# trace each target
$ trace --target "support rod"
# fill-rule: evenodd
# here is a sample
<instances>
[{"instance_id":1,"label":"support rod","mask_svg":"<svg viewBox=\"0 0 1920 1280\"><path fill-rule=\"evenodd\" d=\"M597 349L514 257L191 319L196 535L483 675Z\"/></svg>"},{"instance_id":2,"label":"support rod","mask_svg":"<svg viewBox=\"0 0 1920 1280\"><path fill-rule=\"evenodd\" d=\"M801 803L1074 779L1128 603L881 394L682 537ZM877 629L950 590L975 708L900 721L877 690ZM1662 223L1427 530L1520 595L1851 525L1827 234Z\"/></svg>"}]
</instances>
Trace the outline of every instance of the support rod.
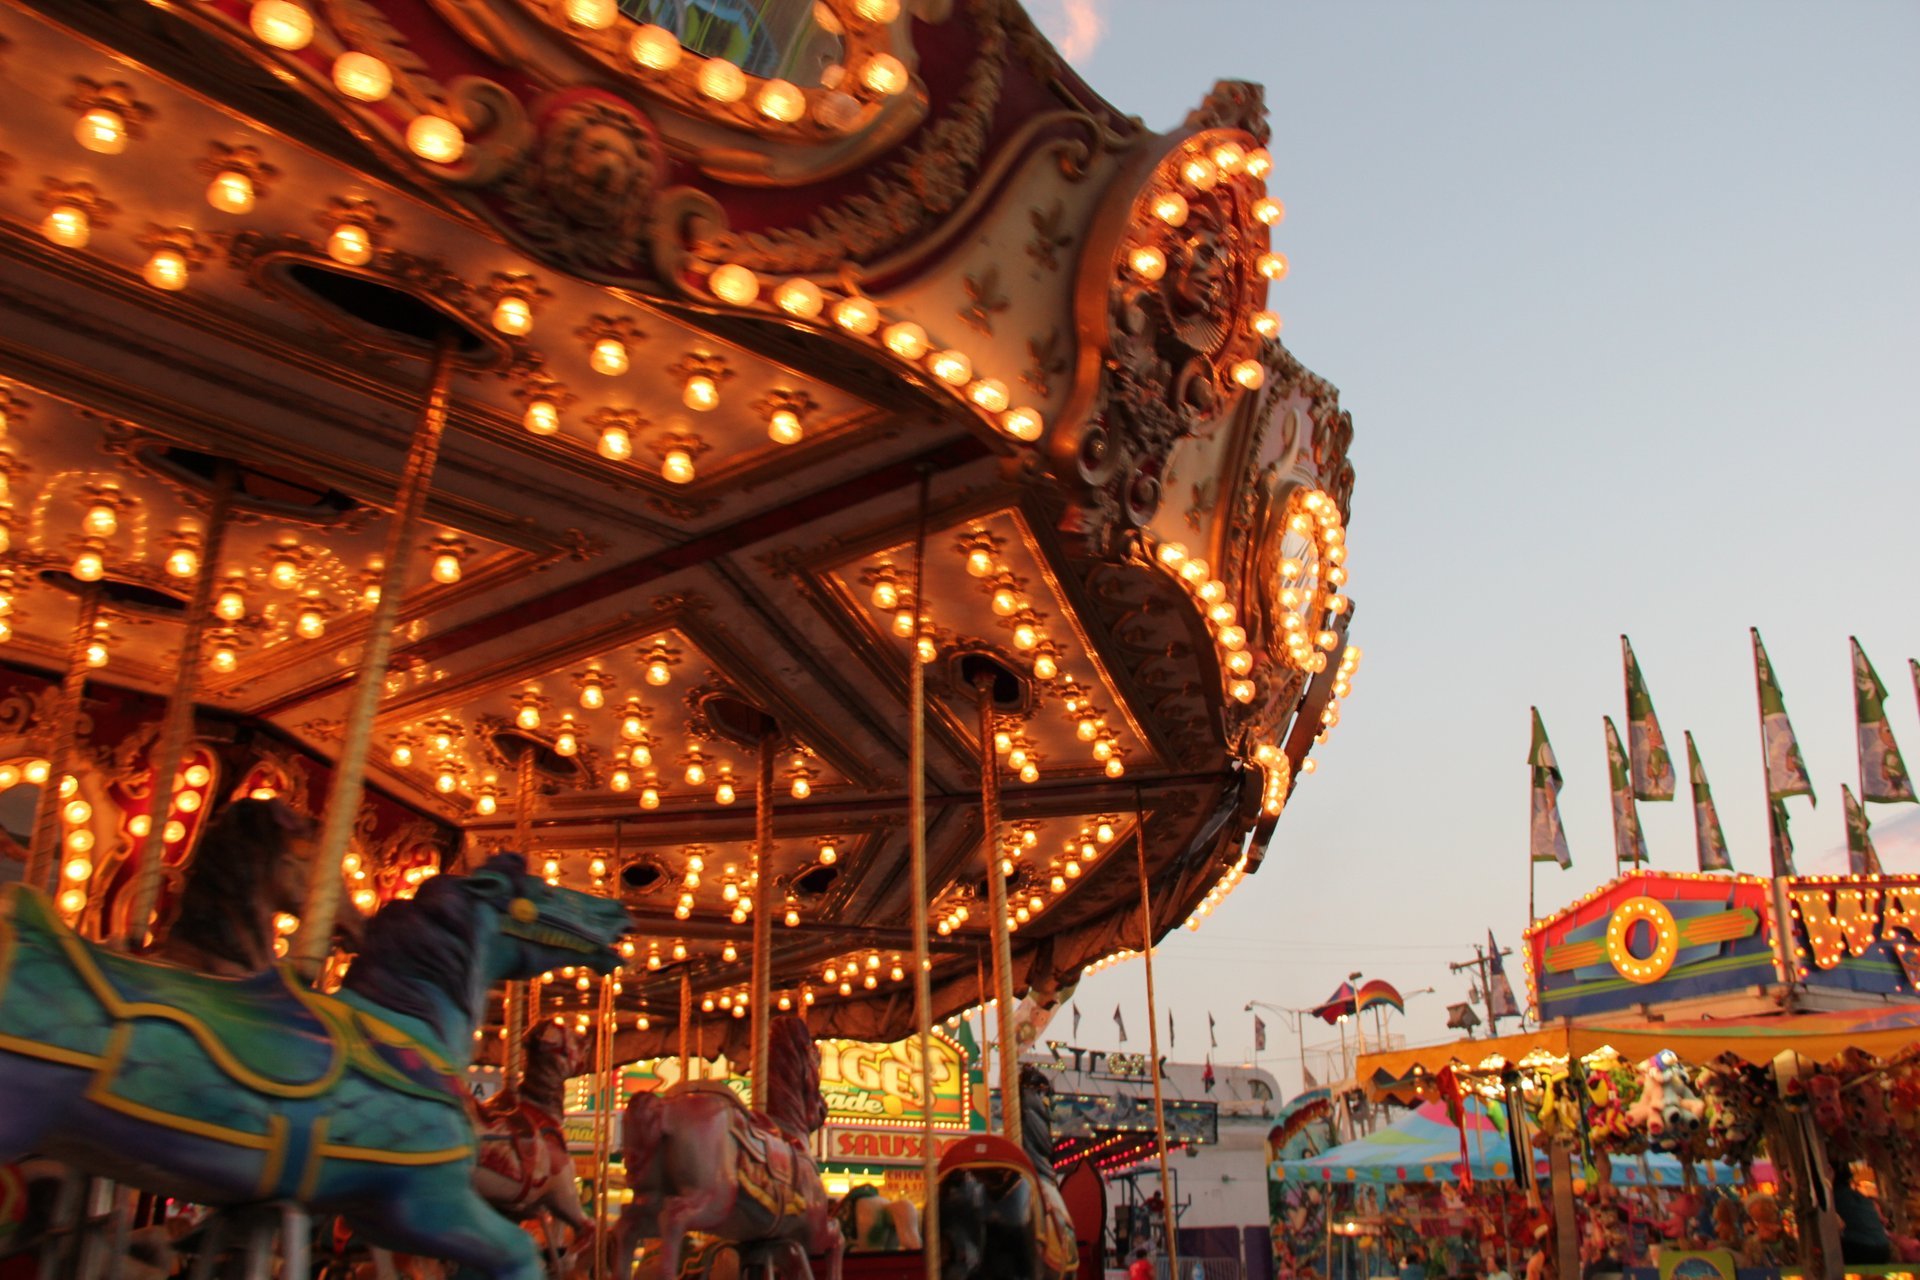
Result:
<instances>
[{"instance_id":1,"label":"support rod","mask_svg":"<svg viewBox=\"0 0 1920 1280\"><path fill-rule=\"evenodd\" d=\"M998 841L999 809L998 756L994 746L991 686L986 679L976 684L979 704L979 735L982 759L982 786L983 846L989 895L989 930L992 946L1003 1136L1019 1147L1022 1135L1017 1048L1013 1008L1010 933L1008 928L1007 893Z\"/></svg>"},{"instance_id":2,"label":"support rod","mask_svg":"<svg viewBox=\"0 0 1920 1280\"><path fill-rule=\"evenodd\" d=\"M922 1251L927 1280L941 1280L941 1255L938 1186L938 1157L933 1116L933 1071L930 931L926 804L926 671L920 650L927 613L925 593L925 566L930 474L923 470L920 483L913 583L914 636L909 654L909 807L911 928L914 952L915 1023L918 1034L922 1113L922 1169L924 1196ZM993 759L990 737L984 741L988 760Z\"/></svg>"},{"instance_id":3,"label":"support rod","mask_svg":"<svg viewBox=\"0 0 1920 1280\"><path fill-rule=\"evenodd\" d=\"M379 599L367 623L366 638L346 717L299 933L294 950L294 967L305 978L312 981L323 968L342 891L341 868L359 813L376 713L393 648L412 547L428 494L446 422L456 338L451 329L442 331L432 357L428 387L411 441L384 550Z\"/></svg>"},{"instance_id":4,"label":"support rod","mask_svg":"<svg viewBox=\"0 0 1920 1280\"><path fill-rule=\"evenodd\" d=\"M138 950L148 938L162 878L165 824L172 812L174 784L191 737L207 619L210 613L236 480L233 463L221 463L207 518L199 570L188 606L175 672L175 680L152 761L148 829L139 850L134 899L126 921L124 940L129 950Z\"/></svg>"},{"instance_id":5,"label":"support rod","mask_svg":"<svg viewBox=\"0 0 1920 1280\"><path fill-rule=\"evenodd\" d=\"M750 999L751 1031L751 1095L754 1105L764 1111L769 1100L771 993L772 848L773 816L771 797L774 773L775 736L768 732L760 741L755 801L755 836L751 874L752 885Z\"/></svg>"},{"instance_id":6,"label":"support rod","mask_svg":"<svg viewBox=\"0 0 1920 1280\"><path fill-rule=\"evenodd\" d=\"M1156 997L1153 974L1154 933L1145 843L1145 812L1140 811L1136 823L1136 846L1143 935L1142 941L1149 1029L1150 1069L1153 1085L1155 1131L1163 1206L1163 1226L1171 1276L1179 1276L1176 1208L1169 1168L1164 1101L1159 1052Z\"/></svg>"},{"instance_id":7,"label":"support rod","mask_svg":"<svg viewBox=\"0 0 1920 1280\"><path fill-rule=\"evenodd\" d=\"M99 612L100 594L96 587L83 584L78 594L78 611L70 642L68 664L63 677L47 777L39 794L24 883L42 888L58 903L62 865L59 815L67 798L60 793L64 779L72 773L78 749L78 725L83 713L84 690L88 672L87 645L92 641Z\"/></svg>"}]
</instances>

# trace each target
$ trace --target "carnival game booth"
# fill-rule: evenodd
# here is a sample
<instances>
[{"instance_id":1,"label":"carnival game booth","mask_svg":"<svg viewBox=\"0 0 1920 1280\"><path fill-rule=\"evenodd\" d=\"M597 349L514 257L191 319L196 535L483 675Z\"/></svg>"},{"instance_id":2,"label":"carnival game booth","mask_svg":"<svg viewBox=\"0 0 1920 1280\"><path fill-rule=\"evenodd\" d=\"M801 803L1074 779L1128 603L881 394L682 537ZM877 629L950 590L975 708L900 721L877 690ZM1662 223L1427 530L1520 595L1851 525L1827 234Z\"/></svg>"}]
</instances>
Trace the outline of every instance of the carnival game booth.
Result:
<instances>
[{"instance_id":1,"label":"carnival game booth","mask_svg":"<svg viewBox=\"0 0 1920 1280\"><path fill-rule=\"evenodd\" d=\"M177 1051L252 1100L266 1061L210 1048L216 1028L287 1017L386 1082L441 1096L479 1060L505 1068L501 1124L546 1125L521 1106L577 1054L611 1101L620 1062L728 1055L799 1150L813 1125L816 1056L774 1029L792 1014L815 1036L892 1044L991 1001L1009 1098L1021 1096L1010 1020L1017 992L1058 985L1204 915L1263 859L1289 796L1337 725L1361 656L1349 642L1350 423L1333 390L1281 347L1269 290L1288 273L1260 89L1223 83L1164 134L1092 94L1012 0L392 0L4 1L0 309L0 775L15 838L5 868L51 904L33 937L165 946L223 808L257 795L318 823L317 850L265 911L303 984L342 978L330 946L346 900L410 920L508 886L529 890L491 905L524 953L474 1029L401 1053L356 1018L285 988L238 1021L216 1000ZM374 1145L208 1115L202 1100L140 1099L137 1171L90 1154L83 1165L167 1193L182 1132L221 1146L219 1180L191 1180L191 1198L218 1204L272 1193L328 1214L329 1168L380 1164ZM0 1063L28 1070L105 1058L20 1021L18 966L0 1013ZM617 971L557 943L551 919L604 922L576 893L625 912ZM453 1141L384 1169L456 1167L471 1145ZM420 1181L383 1190L382 1205L421 1204ZM363 953L350 989L392 969ZM600 1124L594 1163L611 1159L615 1126ZM813 1219L818 1179L794 1191Z\"/></svg>"},{"instance_id":2,"label":"carnival game booth","mask_svg":"<svg viewBox=\"0 0 1920 1280\"><path fill-rule=\"evenodd\" d=\"M1914 1068L1920 1013L1908 972L1920 880L1904 876L1758 878L1644 872L1622 877L1528 930L1527 955L1532 1001L1546 1022L1531 1033L1362 1057L1361 1083L1379 1096L1411 1101L1481 1093L1524 1108L1551 1160L1582 1164L1579 1176L1600 1191L1616 1182L1623 1161L1652 1149L1681 1157L1696 1187L1706 1160L1727 1160L1747 1171L1763 1152L1778 1169L1779 1200L1763 1185L1774 1180L1743 1172L1744 1199L1714 1222L1711 1236L1751 1262L1833 1275L1860 1268L1844 1256L1833 1206L1837 1196L1856 1222L1885 1219L1885 1247L1895 1260L1913 1253L1911 1194L1920 1165L1920 1079ZM1864 1206L1836 1187L1849 1180L1873 1192ZM1577 1211L1556 1190L1556 1216L1571 1221Z\"/></svg>"}]
</instances>

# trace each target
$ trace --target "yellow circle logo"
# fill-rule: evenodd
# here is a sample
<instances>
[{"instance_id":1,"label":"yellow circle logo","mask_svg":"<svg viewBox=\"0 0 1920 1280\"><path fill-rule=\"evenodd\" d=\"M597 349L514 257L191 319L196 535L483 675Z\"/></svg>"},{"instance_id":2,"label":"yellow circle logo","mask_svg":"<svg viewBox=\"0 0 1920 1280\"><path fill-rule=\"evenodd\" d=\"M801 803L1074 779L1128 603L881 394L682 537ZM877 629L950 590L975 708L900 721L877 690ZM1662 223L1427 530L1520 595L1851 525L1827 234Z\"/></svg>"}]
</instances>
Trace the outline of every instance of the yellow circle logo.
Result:
<instances>
[{"instance_id":1,"label":"yellow circle logo","mask_svg":"<svg viewBox=\"0 0 1920 1280\"><path fill-rule=\"evenodd\" d=\"M1606 955L1617 972L1629 981L1641 984L1656 982L1666 976L1673 966L1679 947L1678 927L1674 917L1666 905L1651 897L1639 896L1627 900L1616 907L1608 922L1606 938ZM1643 957L1634 955L1629 942L1636 925L1645 923L1654 938L1651 952Z\"/></svg>"}]
</instances>

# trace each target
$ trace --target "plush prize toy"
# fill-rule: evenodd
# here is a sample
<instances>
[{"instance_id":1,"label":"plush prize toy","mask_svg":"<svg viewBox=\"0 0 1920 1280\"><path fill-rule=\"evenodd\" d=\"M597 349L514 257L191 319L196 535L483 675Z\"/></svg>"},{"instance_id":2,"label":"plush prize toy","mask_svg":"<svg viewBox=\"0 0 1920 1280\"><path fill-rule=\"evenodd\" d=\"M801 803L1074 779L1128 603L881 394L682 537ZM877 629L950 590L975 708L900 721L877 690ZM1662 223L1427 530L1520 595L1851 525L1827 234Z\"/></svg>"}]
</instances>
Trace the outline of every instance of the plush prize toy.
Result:
<instances>
[{"instance_id":1,"label":"plush prize toy","mask_svg":"<svg viewBox=\"0 0 1920 1280\"><path fill-rule=\"evenodd\" d=\"M1586 1085L1589 1102L1587 1113L1589 1132L1596 1145L1619 1147L1635 1133L1635 1126L1627 1117L1626 1094L1633 1080L1633 1072L1618 1055L1608 1052L1591 1058L1587 1065Z\"/></svg>"}]
</instances>

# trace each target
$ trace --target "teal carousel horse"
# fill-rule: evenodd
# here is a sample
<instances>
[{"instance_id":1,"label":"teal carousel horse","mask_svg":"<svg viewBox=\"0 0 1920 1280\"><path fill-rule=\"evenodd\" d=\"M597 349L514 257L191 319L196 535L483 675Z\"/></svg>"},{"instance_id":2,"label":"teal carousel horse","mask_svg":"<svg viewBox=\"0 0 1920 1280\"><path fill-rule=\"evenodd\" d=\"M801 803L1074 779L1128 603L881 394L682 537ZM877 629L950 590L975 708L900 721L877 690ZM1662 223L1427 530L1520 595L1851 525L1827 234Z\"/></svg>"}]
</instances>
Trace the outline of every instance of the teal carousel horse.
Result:
<instances>
[{"instance_id":1,"label":"teal carousel horse","mask_svg":"<svg viewBox=\"0 0 1920 1280\"><path fill-rule=\"evenodd\" d=\"M339 996L313 993L282 968L241 979L213 977L108 951L74 935L36 891L10 886L0 900L0 1165L32 1151L142 1189L219 1207L292 1201L318 1214L338 1214L365 1240L391 1250L443 1258L489 1280L539 1280L544 1271L532 1241L474 1191L475 1135L461 1083L491 986L571 964L612 972L630 921L618 902L544 884L517 856L505 854L469 876L437 876L375 917Z\"/></svg>"}]
</instances>

